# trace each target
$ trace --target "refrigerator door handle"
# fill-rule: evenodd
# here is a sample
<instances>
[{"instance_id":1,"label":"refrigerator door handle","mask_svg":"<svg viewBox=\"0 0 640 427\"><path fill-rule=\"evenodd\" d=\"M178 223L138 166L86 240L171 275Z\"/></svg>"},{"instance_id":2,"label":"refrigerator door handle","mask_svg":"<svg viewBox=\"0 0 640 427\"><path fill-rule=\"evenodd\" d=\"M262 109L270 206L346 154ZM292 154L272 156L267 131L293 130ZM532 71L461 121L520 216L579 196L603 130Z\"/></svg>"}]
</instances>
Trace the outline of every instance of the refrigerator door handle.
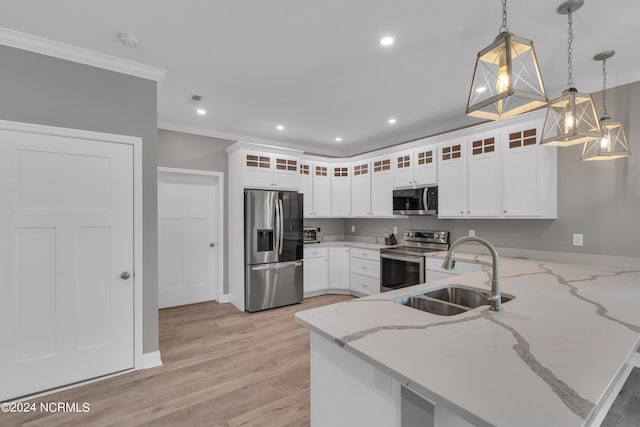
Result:
<instances>
[{"instance_id":1,"label":"refrigerator door handle","mask_svg":"<svg viewBox=\"0 0 640 427\"><path fill-rule=\"evenodd\" d=\"M294 262L275 263L255 266L251 266L251 270L254 271L276 270L284 268L301 266L303 265L302 261L292 261Z\"/></svg>"},{"instance_id":2,"label":"refrigerator door handle","mask_svg":"<svg viewBox=\"0 0 640 427\"><path fill-rule=\"evenodd\" d=\"M275 243L274 241L275 247L275 252L277 255L280 251L279 244L280 246L280 235L281 231L279 227L280 226L279 209L279 205L280 204L276 203L275 208L275 232L274 237Z\"/></svg>"},{"instance_id":3,"label":"refrigerator door handle","mask_svg":"<svg viewBox=\"0 0 640 427\"><path fill-rule=\"evenodd\" d=\"M279 218L280 224L279 223L280 235L279 254L282 254L284 242L284 230L283 211L283 207L282 200L278 199L279 214Z\"/></svg>"}]
</instances>

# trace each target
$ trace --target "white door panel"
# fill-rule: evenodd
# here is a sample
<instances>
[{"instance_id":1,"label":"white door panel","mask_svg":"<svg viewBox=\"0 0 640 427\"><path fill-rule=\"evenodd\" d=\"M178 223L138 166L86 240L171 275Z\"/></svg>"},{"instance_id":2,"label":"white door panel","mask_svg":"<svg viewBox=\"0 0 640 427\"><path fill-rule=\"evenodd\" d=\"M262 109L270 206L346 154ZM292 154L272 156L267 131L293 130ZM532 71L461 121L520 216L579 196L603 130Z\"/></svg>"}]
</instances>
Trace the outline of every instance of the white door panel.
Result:
<instances>
[{"instance_id":1,"label":"white door panel","mask_svg":"<svg viewBox=\"0 0 640 427\"><path fill-rule=\"evenodd\" d=\"M131 368L134 360L133 279L124 280L119 276L124 270L133 275L133 149L131 145L39 134L0 130L0 269L3 273L3 285L0 289L0 340L3 344L0 349L0 401Z\"/></svg>"},{"instance_id":2,"label":"white door panel","mask_svg":"<svg viewBox=\"0 0 640 427\"><path fill-rule=\"evenodd\" d=\"M219 208L217 204L219 187L217 177L160 172L159 176L158 195L159 231L158 235L159 259L159 308L163 308L212 300L218 298L218 251L222 249L217 245L219 229L217 230Z\"/></svg>"}]
</instances>

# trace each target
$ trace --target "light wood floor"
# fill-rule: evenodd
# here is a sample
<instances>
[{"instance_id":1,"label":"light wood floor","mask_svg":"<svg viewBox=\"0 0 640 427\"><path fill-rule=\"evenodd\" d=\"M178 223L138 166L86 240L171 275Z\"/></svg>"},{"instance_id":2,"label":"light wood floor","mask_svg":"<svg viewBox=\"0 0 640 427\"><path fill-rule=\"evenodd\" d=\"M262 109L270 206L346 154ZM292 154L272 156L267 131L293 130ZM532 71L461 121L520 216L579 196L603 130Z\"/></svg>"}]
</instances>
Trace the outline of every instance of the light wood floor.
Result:
<instances>
[{"instance_id":1,"label":"light wood floor","mask_svg":"<svg viewBox=\"0 0 640 427\"><path fill-rule=\"evenodd\" d=\"M211 302L160 310L160 348L164 366L131 373L41 398L33 402L87 402L91 405L89 413L40 413L14 414L0 413L0 426L172 426L188 427L195 426L230 427L249 426L297 427L309 425L309 334L307 329L294 322L293 314L298 311L351 299L349 296L328 295L307 299L303 304L253 314L241 313L230 305Z\"/></svg>"}]
</instances>

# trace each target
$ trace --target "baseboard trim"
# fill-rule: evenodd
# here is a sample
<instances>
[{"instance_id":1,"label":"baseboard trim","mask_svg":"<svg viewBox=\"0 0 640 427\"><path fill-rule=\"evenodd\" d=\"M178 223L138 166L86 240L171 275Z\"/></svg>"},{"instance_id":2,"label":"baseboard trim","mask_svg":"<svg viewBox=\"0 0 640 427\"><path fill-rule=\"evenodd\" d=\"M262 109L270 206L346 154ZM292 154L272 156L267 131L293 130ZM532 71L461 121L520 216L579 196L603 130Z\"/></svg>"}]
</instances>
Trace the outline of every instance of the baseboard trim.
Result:
<instances>
[{"instance_id":1,"label":"baseboard trim","mask_svg":"<svg viewBox=\"0 0 640 427\"><path fill-rule=\"evenodd\" d=\"M162 366L161 354L159 350L157 351L143 354L143 361L141 369L147 369Z\"/></svg>"},{"instance_id":2,"label":"baseboard trim","mask_svg":"<svg viewBox=\"0 0 640 427\"><path fill-rule=\"evenodd\" d=\"M218 298L218 302L221 303L227 303L231 302L231 297L229 294L225 294Z\"/></svg>"}]
</instances>

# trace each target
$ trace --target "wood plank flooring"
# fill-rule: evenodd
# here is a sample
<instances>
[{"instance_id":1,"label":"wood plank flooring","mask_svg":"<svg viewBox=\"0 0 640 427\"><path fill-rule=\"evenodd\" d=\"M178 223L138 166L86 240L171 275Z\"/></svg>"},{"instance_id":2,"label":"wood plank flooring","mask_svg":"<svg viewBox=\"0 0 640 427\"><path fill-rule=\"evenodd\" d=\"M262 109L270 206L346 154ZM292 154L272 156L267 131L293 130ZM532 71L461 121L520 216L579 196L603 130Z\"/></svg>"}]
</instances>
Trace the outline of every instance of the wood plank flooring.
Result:
<instances>
[{"instance_id":1,"label":"wood plank flooring","mask_svg":"<svg viewBox=\"0 0 640 427\"><path fill-rule=\"evenodd\" d=\"M81 409L83 401L90 403L90 411L85 413L51 413L41 412L17 414L0 413L0 426L171 426L254 427L258 426L289 427L309 427L309 334L307 329L294 322L293 314L298 311L347 300L353 297L340 295L328 295L306 299L303 304L252 314L239 312L229 304L210 302L160 310L160 348L164 366L131 373L44 397L30 402L78 402Z\"/></svg>"}]
</instances>

